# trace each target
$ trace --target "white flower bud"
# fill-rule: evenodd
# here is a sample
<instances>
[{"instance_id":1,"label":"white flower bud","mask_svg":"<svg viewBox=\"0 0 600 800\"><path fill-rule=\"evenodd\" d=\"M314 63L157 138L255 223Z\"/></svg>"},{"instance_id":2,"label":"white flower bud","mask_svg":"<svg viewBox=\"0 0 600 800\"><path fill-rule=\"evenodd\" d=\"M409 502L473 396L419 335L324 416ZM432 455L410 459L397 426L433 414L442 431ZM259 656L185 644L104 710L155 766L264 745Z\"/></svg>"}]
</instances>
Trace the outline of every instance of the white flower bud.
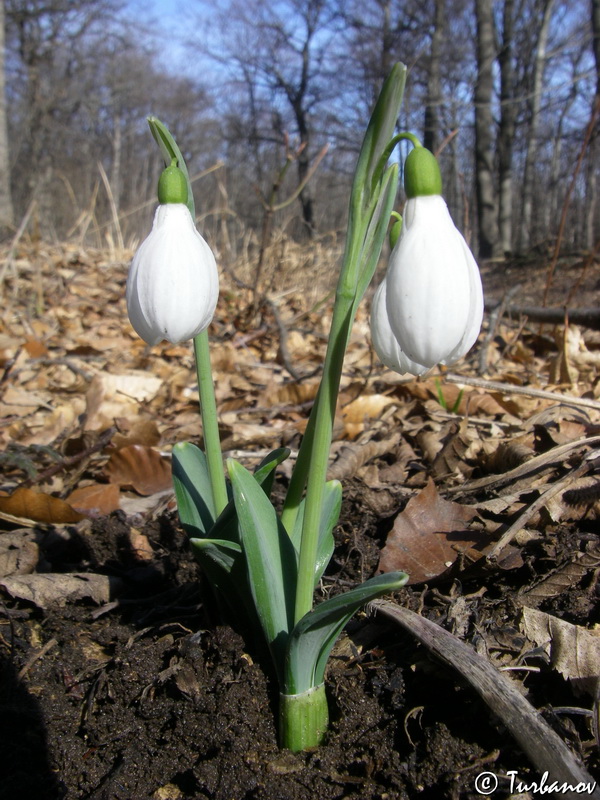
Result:
<instances>
[{"instance_id":1,"label":"white flower bud","mask_svg":"<svg viewBox=\"0 0 600 800\"><path fill-rule=\"evenodd\" d=\"M404 211L402 232L391 255L384 286L373 305L371 324L374 345L383 362L395 371L421 374L437 364L451 364L465 355L477 339L483 316L483 293L478 266L462 235L455 227L443 198L437 194L408 198Z\"/></svg>"},{"instance_id":2,"label":"white flower bud","mask_svg":"<svg viewBox=\"0 0 600 800\"><path fill-rule=\"evenodd\" d=\"M129 318L138 335L151 346L165 339L176 344L191 339L207 328L212 319L218 298L218 272L214 256L210 248L196 229L187 205L180 203L168 203L157 207L152 230L138 249L133 259L127 282L126 296Z\"/></svg>"}]
</instances>

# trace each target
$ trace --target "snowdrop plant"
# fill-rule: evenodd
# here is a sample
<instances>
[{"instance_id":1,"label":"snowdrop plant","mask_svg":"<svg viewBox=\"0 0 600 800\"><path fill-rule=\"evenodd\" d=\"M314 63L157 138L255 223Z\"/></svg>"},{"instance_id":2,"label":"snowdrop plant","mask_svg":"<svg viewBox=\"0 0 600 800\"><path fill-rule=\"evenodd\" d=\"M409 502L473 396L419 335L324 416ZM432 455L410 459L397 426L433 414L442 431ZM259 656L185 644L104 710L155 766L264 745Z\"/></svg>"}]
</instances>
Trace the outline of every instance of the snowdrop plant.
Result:
<instances>
[{"instance_id":1,"label":"snowdrop plant","mask_svg":"<svg viewBox=\"0 0 600 800\"><path fill-rule=\"evenodd\" d=\"M271 452L252 473L232 458L226 461L227 482L220 447L206 326L214 309L214 261L189 227L184 209L177 211L183 244L165 233L167 224L175 226L171 206L186 206L193 220L193 199L185 164L175 141L162 123L152 117L148 122L170 171L168 194L163 193L154 229L133 260L127 294L130 319L141 336L151 344L163 338L193 336L199 385L204 451L190 443L177 443L173 450L173 478L180 519L204 573L233 618L249 637L259 634L268 644L280 690L279 732L281 745L294 751L315 747L323 740L329 723L324 681L328 657L344 625L364 603L402 587L408 578L402 571L379 575L356 587L313 606L314 591L334 552L333 530L339 518L342 495L340 482L326 480L335 411L344 357L356 312L377 267L397 192L398 164L388 162L398 139L394 133L404 90L406 68L398 63L385 83L371 117L358 160L350 200L346 247L338 281L323 375L291 476L281 514L277 513L270 498L276 467L290 455L286 448ZM430 337L425 350L398 344L398 363L425 366L439 355L431 343L435 334L420 322L419 333ZM387 297L380 294L381 319L386 318L398 290L398 277L389 272ZM421 225L421 209L406 213L398 247L416 221ZM405 329L405 316L398 315L403 324L381 335L384 343ZM472 335L461 332L452 343L452 354ZM194 281L195 311L188 297L188 281ZM451 257L452 269L459 248L454 242ZM471 301L460 300L463 319L465 304L471 310ZM181 183L187 183L187 199ZM430 302L421 291L422 302Z\"/></svg>"},{"instance_id":2,"label":"snowdrop plant","mask_svg":"<svg viewBox=\"0 0 600 800\"><path fill-rule=\"evenodd\" d=\"M463 237L456 228L441 193L442 184L440 170L435 156L411 136L415 146L404 163L404 186L407 197L401 231L391 254L386 275L374 296L371 314L371 331L374 348L384 364L396 372L422 375L437 364L452 364L464 356L474 344L481 327L484 304L479 269L471 252Z\"/></svg>"}]
</instances>

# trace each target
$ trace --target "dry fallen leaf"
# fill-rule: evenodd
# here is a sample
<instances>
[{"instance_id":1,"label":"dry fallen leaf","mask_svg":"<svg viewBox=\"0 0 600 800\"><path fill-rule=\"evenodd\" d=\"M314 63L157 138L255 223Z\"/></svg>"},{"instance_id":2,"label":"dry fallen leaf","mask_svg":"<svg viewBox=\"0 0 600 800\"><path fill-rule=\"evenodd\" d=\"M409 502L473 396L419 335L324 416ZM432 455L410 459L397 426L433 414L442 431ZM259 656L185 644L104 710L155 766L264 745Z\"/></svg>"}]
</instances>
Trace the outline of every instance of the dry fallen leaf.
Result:
<instances>
[{"instance_id":1,"label":"dry fallen leaf","mask_svg":"<svg viewBox=\"0 0 600 800\"><path fill-rule=\"evenodd\" d=\"M521 626L524 635L539 647L543 647L550 657L552 666L576 686L584 691L595 692L597 681L600 676L600 630L595 629L591 630L567 622L556 617L528 607L523 607Z\"/></svg>"},{"instance_id":2,"label":"dry fallen leaf","mask_svg":"<svg viewBox=\"0 0 600 800\"><path fill-rule=\"evenodd\" d=\"M75 489L68 497L67 501L71 506L77 510L93 516L107 515L113 511L119 509L120 493L120 488L115 484L109 483L107 484L95 484L88 486Z\"/></svg>"},{"instance_id":3,"label":"dry fallen leaf","mask_svg":"<svg viewBox=\"0 0 600 800\"><path fill-rule=\"evenodd\" d=\"M121 581L116 577L91 573L71 574L47 573L45 574L19 575L6 578L0 581L0 588L7 592L11 597L30 602L43 609L49 605L55 603L62 606L68 602L89 599L101 606L116 596L121 585Z\"/></svg>"},{"instance_id":4,"label":"dry fallen leaf","mask_svg":"<svg viewBox=\"0 0 600 800\"><path fill-rule=\"evenodd\" d=\"M144 420L142 419L135 422L127 434L117 433L112 437L112 444L118 449L128 446L137 444L149 447L157 446L160 442L161 438L160 433L155 422L151 420Z\"/></svg>"},{"instance_id":5,"label":"dry fallen leaf","mask_svg":"<svg viewBox=\"0 0 600 800\"><path fill-rule=\"evenodd\" d=\"M121 449L111 456L105 468L105 472L111 483L124 487L131 487L141 495L150 495L164 490L171 487L171 467L169 461L161 456L157 451L142 445L131 445Z\"/></svg>"},{"instance_id":6,"label":"dry fallen leaf","mask_svg":"<svg viewBox=\"0 0 600 800\"><path fill-rule=\"evenodd\" d=\"M150 374L135 372L123 375L116 375L109 373L101 373L96 375L89 385L86 395L86 430L94 430L103 429L110 426L116 417L130 417L135 418L139 412L140 404L149 402L157 395L163 383L161 379Z\"/></svg>"},{"instance_id":7,"label":"dry fallen leaf","mask_svg":"<svg viewBox=\"0 0 600 800\"><path fill-rule=\"evenodd\" d=\"M439 496L431 478L424 489L409 501L405 509L396 518L393 528L381 553L379 571L384 572L403 570L409 574L408 585L424 582L437 577L451 567L461 551L480 543L481 533L466 530L467 523L477 515L473 508L445 500Z\"/></svg>"},{"instance_id":8,"label":"dry fallen leaf","mask_svg":"<svg viewBox=\"0 0 600 800\"><path fill-rule=\"evenodd\" d=\"M60 524L75 523L84 519L84 515L79 513L68 503L60 499L44 493L40 493L28 488L18 488L12 495L5 497L0 497L0 512L13 516L32 520L44 523Z\"/></svg>"},{"instance_id":9,"label":"dry fallen leaf","mask_svg":"<svg viewBox=\"0 0 600 800\"><path fill-rule=\"evenodd\" d=\"M352 439L356 438L368 426L368 421L379 416L385 407L396 401L392 397L380 394L363 394L343 407L341 411L341 416L344 424L346 436Z\"/></svg>"},{"instance_id":10,"label":"dry fallen leaf","mask_svg":"<svg viewBox=\"0 0 600 800\"><path fill-rule=\"evenodd\" d=\"M6 577L10 575L20 575L32 573L36 568L40 559L40 553L37 541L39 535L28 530L21 530L2 534L0 538L0 577Z\"/></svg>"}]
</instances>

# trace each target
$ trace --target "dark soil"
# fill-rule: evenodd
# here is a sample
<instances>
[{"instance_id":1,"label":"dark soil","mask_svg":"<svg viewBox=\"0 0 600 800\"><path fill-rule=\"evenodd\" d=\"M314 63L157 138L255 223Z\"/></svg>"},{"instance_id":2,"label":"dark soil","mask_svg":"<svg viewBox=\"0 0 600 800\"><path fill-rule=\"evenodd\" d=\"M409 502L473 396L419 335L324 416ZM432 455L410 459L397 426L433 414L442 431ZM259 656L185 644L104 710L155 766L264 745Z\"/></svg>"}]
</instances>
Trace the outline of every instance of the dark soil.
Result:
<instances>
[{"instance_id":1,"label":"dark soil","mask_svg":"<svg viewBox=\"0 0 600 800\"><path fill-rule=\"evenodd\" d=\"M295 755L278 750L275 722L277 690L254 642L246 642L217 617L212 599L172 514L163 515L148 533L157 559L141 568L125 544L129 523L119 512L88 530L73 528L66 544L49 546L44 554L54 569L87 570L117 575L127 588L116 605L99 609L85 604L56 607L43 613L18 605L3 609L0 645L3 657L0 703L0 798L212 798L216 800L318 798L475 798L474 777L485 769L501 775L515 769L524 780L531 770L527 760L484 703L452 670L438 666L410 637L390 625L364 617L356 619L334 653L327 676L332 725L328 740L317 752ZM327 583L352 582L373 571L382 533L376 516L364 506L356 486L348 488L343 525ZM469 627L511 632L503 623L513 586L501 583L472 602ZM442 588L423 592L403 590L400 601L443 623L452 602ZM577 706L567 683L548 674L530 684L534 703ZM588 735L581 723L566 726L550 714L550 720L577 750ZM568 617L590 623L589 591L582 589L583 613L570 592ZM478 585L461 587L465 597ZM598 757L586 756L592 768ZM515 586L520 576L509 572Z\"/></svg>"}]
</instances>

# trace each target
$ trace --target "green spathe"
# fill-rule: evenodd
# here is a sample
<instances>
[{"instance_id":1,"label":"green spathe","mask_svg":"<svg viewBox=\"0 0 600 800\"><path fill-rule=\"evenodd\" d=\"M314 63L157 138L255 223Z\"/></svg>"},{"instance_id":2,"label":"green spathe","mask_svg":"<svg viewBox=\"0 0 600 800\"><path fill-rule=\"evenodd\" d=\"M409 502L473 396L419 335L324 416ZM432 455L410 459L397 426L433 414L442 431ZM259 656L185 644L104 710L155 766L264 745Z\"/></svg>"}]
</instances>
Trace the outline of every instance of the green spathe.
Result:
<instances>
[{"instance_id":1,"label":"green spathe","mask_svg":"<svg viewBox=\"0 0 600 800\"><path fill-rule=\"evenodd\" d=\"M404 166L404 188L408 198L431 195L442 195L442 181L439 166L436 158L430 151L420 145L414 148L406 158Z\"/></svg>"},{"instance_id":2,"label":"green spathe","mask_svg":"<svg viewBox=\"0 0 600 800\"><path fill-rule=\"evenodd\" d=\"M158 184L158 199L160 204L169 204L176 203L187 204L188 198L188 190L186 177L181 169L173 163L163 171L160 176Z\"/></svg>"}]
</instances>

